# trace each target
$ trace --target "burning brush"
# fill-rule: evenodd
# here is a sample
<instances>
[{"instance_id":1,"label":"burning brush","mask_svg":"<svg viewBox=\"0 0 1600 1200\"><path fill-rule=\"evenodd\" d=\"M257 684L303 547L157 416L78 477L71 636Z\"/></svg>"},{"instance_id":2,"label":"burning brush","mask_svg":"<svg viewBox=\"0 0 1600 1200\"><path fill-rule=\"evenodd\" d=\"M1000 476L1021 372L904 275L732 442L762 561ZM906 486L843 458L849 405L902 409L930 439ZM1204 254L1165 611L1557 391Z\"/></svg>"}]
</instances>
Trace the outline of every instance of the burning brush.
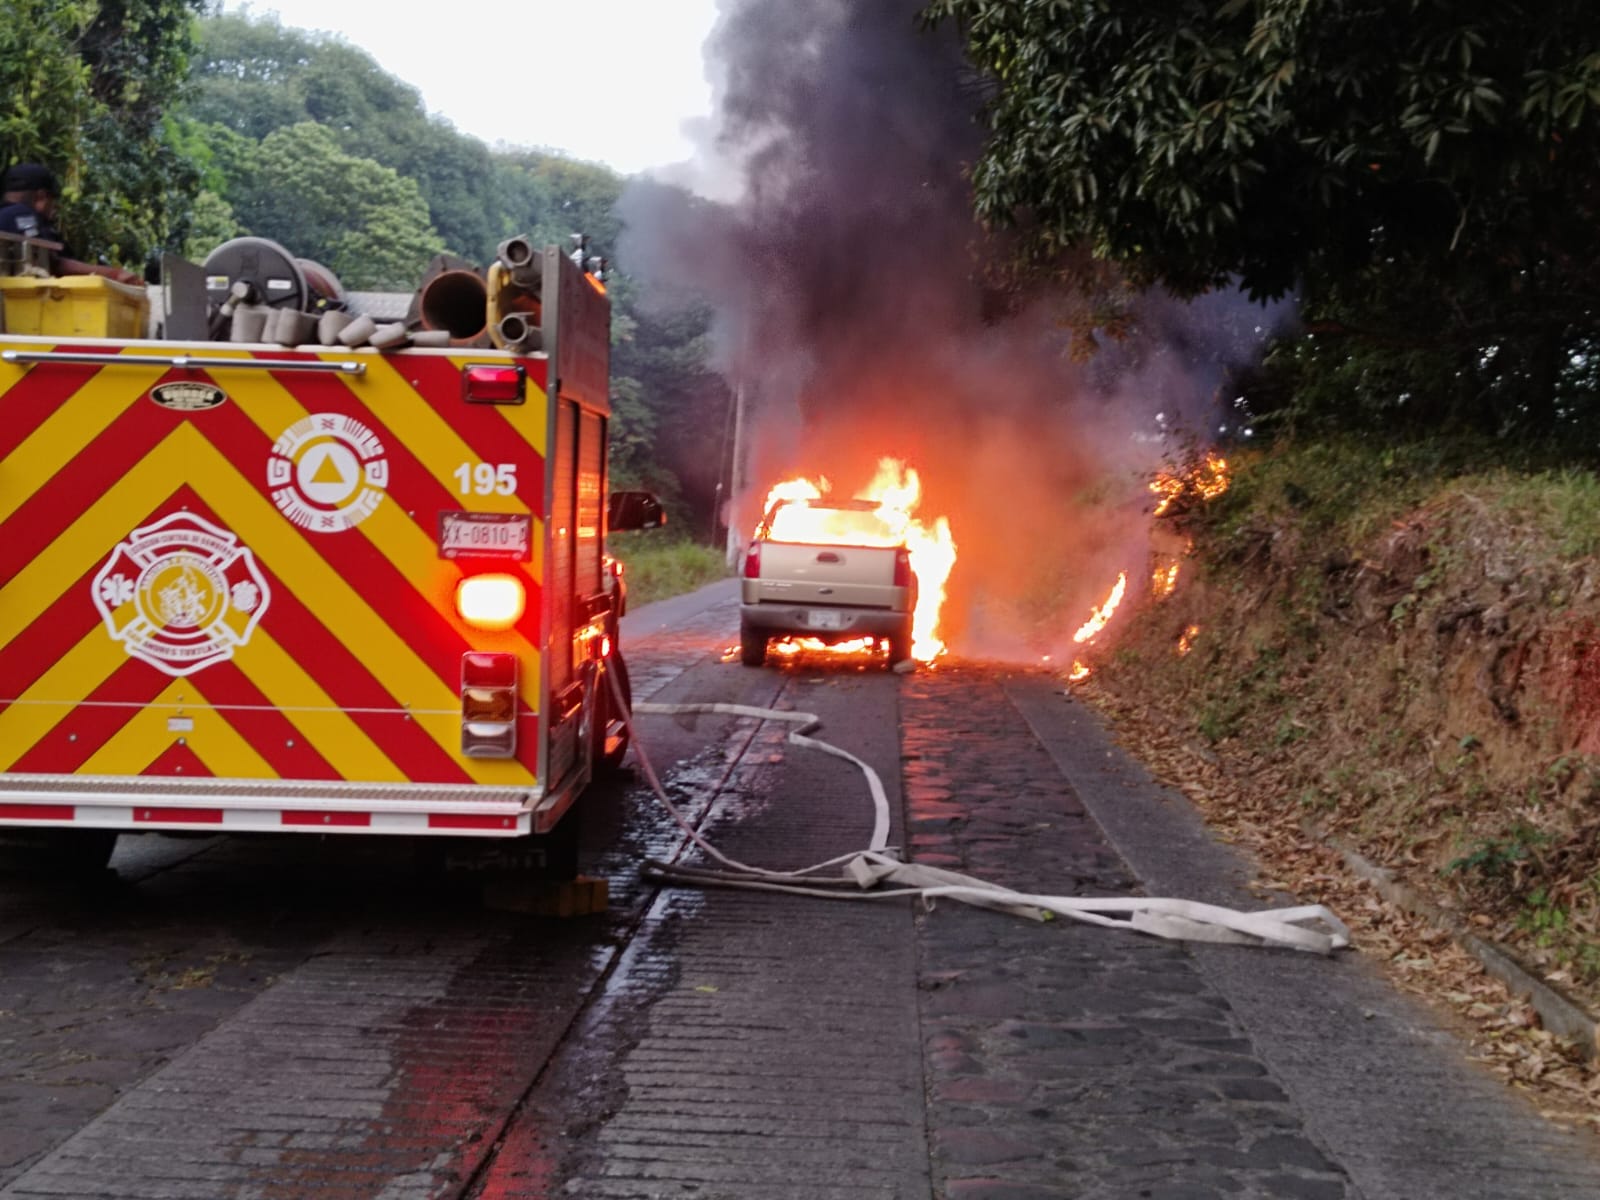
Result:
<instances>
[{"instance_id":1,"label":"burning brush","mask_svg":"<svg viewBox=\"0 0 1600 1200\"><path fill-rule=\"evenodd\" d=\"M1151 515L1157 517L1175 517L1225 493L1229 485L1229 469L1225 458L1209 451L1185 468L1161 472L1147 484L1148 490L1158 499ZM1087 648L1104 629L1125 597L1128 575L1120 573L1105 601L1094 609L1090 617L1073 635L1074 642ZM1164 600L1175 592L1181 566L1177 558L1158 553L1151 573L1150 596L1157 601ZM1187 655L1200 629L1192 625L1185 628L1176 648L1178 655ZM1093 671L1080 657L1075 659L1067 677L1069 682L1077 682L1087 678ZM1182 553L1192 552L1192 542L1184 539Z\"/></svg>"}]
</instances>

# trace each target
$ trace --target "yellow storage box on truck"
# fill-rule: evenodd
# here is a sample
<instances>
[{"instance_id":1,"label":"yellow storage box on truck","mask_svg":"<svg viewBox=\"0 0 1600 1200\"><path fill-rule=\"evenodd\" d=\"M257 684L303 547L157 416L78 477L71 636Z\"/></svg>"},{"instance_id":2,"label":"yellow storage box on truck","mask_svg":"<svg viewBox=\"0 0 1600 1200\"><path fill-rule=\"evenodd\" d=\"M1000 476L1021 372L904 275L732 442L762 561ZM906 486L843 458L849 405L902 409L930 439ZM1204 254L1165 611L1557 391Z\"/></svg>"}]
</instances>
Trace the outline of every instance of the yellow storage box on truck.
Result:
<instances>
[{"instance_id":1,"label":"yellow storage box on truck","mask_svg":"<svg viewBox=\"0 0 1600 1200\"><path fill-rule=\"evenodd\" d=\"M4 315L3 331L15 334L39 334L62 337L139 338L145 337L149 308L147 290L96 275L42 278L28 276L0 277L0 301Z\"/></svg>"},{"instance_id":2,"label":"yellow storage box on truck","mask_svg":"<svg viewBox=\"0 0 1600 1200\"><path fill-rule=\"evenodd\" d=\"M494 349L483 336L431 349L0 336L0 693L0 826L39 830L71 862L105 861L116 834L132 831L294 832L520 839L552 854L557 873L573 869L570 811L598 764L618 759L626 735L604 673L624 674L606 565L609 304L600 286L553 246L521 264L541 349ZM633 526L660 523L659 508L641 493L615 496Z\"/></svg>"}]
</instances>

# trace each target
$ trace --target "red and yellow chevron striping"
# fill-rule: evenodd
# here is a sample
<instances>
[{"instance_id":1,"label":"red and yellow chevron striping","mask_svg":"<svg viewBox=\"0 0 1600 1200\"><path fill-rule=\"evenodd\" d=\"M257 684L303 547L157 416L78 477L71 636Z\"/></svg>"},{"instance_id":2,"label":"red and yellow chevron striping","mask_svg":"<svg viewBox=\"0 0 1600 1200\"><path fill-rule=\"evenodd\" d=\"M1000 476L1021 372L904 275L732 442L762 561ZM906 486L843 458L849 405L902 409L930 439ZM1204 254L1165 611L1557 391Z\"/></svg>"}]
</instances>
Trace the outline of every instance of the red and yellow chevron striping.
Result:
<instances>
[{"instance_id":1,"label":"red and yellow chevron striping","mask_svg":"<svg viewBox=\"0 0 1600 1200\"><path fill-rule=\"evenodd\" d=\"M528 401L516 406L470 404L461 395L462 354L260 351L228 346L186 347L191 366L141 361L173 347L71 345L71 352L105 352L104 365L58 362L0 363L0 730L0 772L26 776L217 778L222 780L531 787L537 782L542 675L540 658L548 413L543 359L528 359ZM516 563L530 595L526 614L512 629L490 634L463 624L453 602L464 564L440 553L441 513L525 514L532 561ZM461 755L460 662L467 650L511 652L520 661L519 756L505 761ZM354 801L333 811L254 806L251 826L314 824L367 827L378 818L431 828L438 812L374 813ZM206 364L245 356L263 364L360 362L363 375ZM506 816L502 810L460 811L464 829L526 829L526 817ZM6 820L44 819L52 804L7 804ZM130 820L161 823L159 804L143 811L130 799ZM185 824L202 823L206 808L183 808Z\"/></svg>"}]
</instances>

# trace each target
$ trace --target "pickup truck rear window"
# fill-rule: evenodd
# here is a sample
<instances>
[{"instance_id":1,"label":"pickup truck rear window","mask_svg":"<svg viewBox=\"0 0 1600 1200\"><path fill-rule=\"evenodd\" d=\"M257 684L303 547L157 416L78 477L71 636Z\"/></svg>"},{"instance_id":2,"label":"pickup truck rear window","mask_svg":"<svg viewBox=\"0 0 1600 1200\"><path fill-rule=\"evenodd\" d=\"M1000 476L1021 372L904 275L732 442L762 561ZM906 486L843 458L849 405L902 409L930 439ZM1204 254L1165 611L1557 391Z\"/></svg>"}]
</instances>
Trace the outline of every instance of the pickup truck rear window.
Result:
<instances>
[{"instance_id":1,"label":"pickup truck rear window","mask_svg":"<svg viewBox=\"0 0 1600 1200\"><path fill-rule=\"evenodd\" d=\"M901 544L904 535L898 535L870 508L832 508L800 504L781 504L773 509L766 524L766 535L769 540L781 542L875 546L892 546Z\"/></svg>"}]
</instances>

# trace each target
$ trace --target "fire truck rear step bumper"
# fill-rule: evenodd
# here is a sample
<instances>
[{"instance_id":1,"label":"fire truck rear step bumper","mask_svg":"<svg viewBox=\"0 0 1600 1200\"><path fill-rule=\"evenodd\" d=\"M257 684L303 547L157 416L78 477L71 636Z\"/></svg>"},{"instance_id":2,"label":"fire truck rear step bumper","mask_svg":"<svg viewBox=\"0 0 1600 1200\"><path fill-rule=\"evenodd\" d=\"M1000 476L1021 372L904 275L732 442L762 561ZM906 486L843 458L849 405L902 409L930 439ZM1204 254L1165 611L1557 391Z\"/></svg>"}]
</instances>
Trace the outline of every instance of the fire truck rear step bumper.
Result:
<instances>
[{"instance_id":1,"label":"fire truck rear step bumper","mask_svg":"<svg viewBox=\"0 0 1600 1200\"><path fill-rule=\"evenodd\" d=\"M534 831L534 814L544 796L541 788L464 787L451 785L377 785L314 781L274 782L215 779L196 780L105 778L78 776L0 776L0 827L64 826L149 831L166 829L223 832L300 832L513 837Z\"/></svg>"}]
</instances>

